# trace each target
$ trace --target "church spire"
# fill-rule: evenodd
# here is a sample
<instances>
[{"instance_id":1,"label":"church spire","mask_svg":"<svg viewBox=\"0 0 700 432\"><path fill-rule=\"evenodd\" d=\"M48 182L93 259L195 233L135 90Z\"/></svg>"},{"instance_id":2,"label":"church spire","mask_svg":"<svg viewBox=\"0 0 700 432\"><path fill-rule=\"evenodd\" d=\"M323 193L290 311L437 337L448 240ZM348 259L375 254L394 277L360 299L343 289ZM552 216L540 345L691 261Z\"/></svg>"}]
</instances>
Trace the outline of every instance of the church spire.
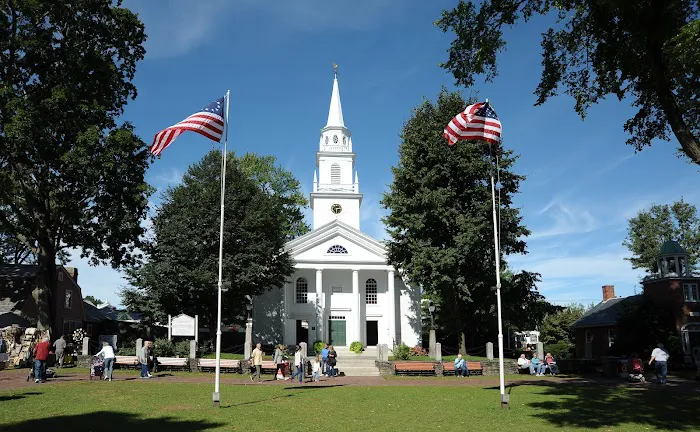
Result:
<instances>
[{"instance_id":1,"label":"church spire","mask_svg":"<svg viewBox=\"0 0 700 432\"><path fill-rule=\"evenodd\" d=\"M339 92L338 79L337 80L338 69L338 65L334 63L334 80L332 93L327 123L326 127L345 127L343 118L342 109Z\"/></svg>"}]
</instances>

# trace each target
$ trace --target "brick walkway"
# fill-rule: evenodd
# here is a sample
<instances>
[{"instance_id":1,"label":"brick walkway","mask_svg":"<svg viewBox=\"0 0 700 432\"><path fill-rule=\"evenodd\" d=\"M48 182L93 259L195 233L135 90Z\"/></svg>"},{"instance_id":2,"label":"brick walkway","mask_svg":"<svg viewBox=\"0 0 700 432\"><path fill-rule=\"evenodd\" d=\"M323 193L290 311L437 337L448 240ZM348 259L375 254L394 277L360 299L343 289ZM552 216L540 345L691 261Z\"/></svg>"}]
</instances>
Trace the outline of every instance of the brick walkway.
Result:
<instances>
[{"instance_id":1,"label":"brick walkway","mask_svg":"<svg viewBox=\"0 0 700 432\"><path fill-rule=\"evenodd\" d=\"M443 386L447 387L468 386L498 386L498 376L461 378L451 377L426 378L418 377L346 377L328 378L322 377L319 383L305 381L304 386L334 386L338 385L363 386ZM0 391L11 390L42 385L58 385L68 382L89 381L89 375L86 369L57 369L57 377L50 379L45 384L35 384L33 380L27 381L28 369L0 371ZM544 381L566 385L574 384L624 385L637 388L658 388L657 384L648 382L643 384L628 384L620 380L602 378L593 376L589 377L526 377L506 380L506 385L535 385ZM163 372L155 375L152 379L144 382L201 383L213 383L214 375L210 373L174 374ZM284 381L272 380L268 374L261 383L251 382L246 376L235 374L221 374L221 385L300 385L290 380ZM671 377L669 383L665 388L692 393L700 392L700 387L696 381ZM141 381L136 371L115 370L114 381Z\"/></svg>"}]
</instances>

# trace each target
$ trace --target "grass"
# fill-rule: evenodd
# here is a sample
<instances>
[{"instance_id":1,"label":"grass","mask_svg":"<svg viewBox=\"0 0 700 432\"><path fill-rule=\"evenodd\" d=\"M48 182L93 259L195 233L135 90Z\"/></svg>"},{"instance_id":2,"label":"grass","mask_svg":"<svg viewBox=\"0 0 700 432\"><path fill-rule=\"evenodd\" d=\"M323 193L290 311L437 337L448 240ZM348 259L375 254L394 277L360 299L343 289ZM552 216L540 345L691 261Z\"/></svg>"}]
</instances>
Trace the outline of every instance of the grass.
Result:
<instances>
[{"instance_id":1,"label":"grass","mask_svg":"<svg viewBox=\"0 0 700 432\"><path fill-rule=\"evenodd\" d=\"M331 421L338 430L411 431L438 430L477 430L492 431L515 430L611 431L664 430L680 432L695 430L700 423L699 398L697 393L678 394L671 388L652 387L645 389L599 385L544 382L533 385L515 385L511 389L511 409L501 410L498 404L498 387L491 384L480 387L409 386L405 385L372 387L332 385L342 382L331 382L329 386L241 385L224 384L221 388L221 409L211 407L212 384L180 383L135 380L110 382L77 382L33 386L19 390L0 392L0 402L6 415L0 416L0 430L11 432L34 430L98 430L102 432L139 430L176 432L195 431L266 431L283 430L290 431L319 430L318 416L332 403Z\"/></svg>"}]
</instances>

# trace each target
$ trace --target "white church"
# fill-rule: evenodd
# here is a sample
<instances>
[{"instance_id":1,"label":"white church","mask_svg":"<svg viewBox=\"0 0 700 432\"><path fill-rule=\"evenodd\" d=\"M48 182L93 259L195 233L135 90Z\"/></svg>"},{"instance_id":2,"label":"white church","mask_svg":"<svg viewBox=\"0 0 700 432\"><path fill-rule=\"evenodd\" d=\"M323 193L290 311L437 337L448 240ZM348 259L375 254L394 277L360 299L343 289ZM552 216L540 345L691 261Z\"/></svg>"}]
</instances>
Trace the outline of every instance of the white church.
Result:
<instances>
[{"instance_id":1,"label":"white church","mask_svg":"<svg viewBox=\"0 0 700 432\"><path fill-rule=\"evenodd\" d=\"M337 75L334 79L327 124L320 133L310 204L313 214L313 230L287 243L286 247L295 262L295 271L282 289L273 289L253 300L253 325L254 343L293 345L302 342L307 342L310 348L317 339L341 347L348 346L356 340L367 346L405 344L413 347L420 342L420 290L400 278L393 266L387 264L385 244L360 231L360 214L363 195L360 191L351 131L344 124Z\"/></svg>"}]
</instances>

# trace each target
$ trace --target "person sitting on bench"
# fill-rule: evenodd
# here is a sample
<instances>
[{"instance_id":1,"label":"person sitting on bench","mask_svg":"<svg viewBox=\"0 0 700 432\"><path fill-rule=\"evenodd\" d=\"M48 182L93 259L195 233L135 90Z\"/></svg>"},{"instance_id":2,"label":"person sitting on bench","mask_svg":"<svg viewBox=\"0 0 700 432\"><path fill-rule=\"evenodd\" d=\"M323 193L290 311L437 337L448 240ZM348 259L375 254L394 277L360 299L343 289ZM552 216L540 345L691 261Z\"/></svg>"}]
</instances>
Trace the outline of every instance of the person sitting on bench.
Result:
<instances>
[{"instance_id":1,"label":"person sitting on bench","mask_svg":"<svg viewBox=\"0 0 700 432\"><path fill-rule=\"evenodd\" d=\"M469 371L467 367L467 365L464 359L463 358L462 354L458 354L457 358L455 360L455 376L457 377L461 376L468 377L469 375Z\"/></svg>"}]
</instances>

